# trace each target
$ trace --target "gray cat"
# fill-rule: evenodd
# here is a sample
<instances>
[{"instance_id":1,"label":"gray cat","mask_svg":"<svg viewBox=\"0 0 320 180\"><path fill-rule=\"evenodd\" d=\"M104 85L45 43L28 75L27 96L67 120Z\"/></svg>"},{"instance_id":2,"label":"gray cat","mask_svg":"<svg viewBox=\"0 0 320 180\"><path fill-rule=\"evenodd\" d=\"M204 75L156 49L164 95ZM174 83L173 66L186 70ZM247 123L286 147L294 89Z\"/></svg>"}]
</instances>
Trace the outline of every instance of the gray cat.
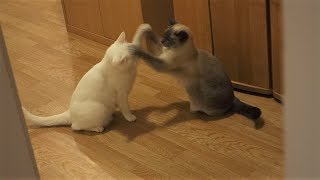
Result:
<instances>
[{"instance_id":1,"label":"gray cat","mask_svg":"<svg viewBox=\"0 0 320 180\"><path fill-rule=\"evenodd\" d=\"M151 30L147 34L147 39L149 40L152 54L146 52L138 46L131 46L130 51L132 54L142 59L153 68L158 71L170 74L177 78L182 84L188 93L190 101L190 108L191 112L201 111L211 116L221 116L230 111L238 113L254 120L259 118L261 114L261 110L257 108L240 101L239 99L235 97L230 79L224 70L221 62L209 52L195 48L190 29L186 26L172 21L169 26L165 31L161 41Z\"/></svg>"}]
</instances>

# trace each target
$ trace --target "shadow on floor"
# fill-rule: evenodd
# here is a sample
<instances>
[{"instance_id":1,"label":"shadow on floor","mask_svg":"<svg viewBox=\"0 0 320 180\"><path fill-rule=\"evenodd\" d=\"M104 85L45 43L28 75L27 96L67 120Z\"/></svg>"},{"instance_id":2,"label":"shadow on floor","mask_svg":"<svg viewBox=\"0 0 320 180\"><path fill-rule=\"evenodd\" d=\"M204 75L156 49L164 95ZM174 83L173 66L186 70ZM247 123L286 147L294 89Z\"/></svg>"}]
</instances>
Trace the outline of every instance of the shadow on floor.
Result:
<instances>
[{"instance_id":1,"label":"shadow on floor","mask_svg":"<svg viewBox=\"0 0 320 180\"><path fill-rule=\"evenodd\" d=\"M223 116L215 117L209 116L203 113L193 113L189 112L189 102L185 101L178 102L172 103L166 106L159 106L157 107L153 106L131 111L137 116L137 120L134 122L130 122L126 121L120 112L115 113L114 120L108 125L103 133L108 133L108 131L113 130L118 131L122 134L127 137L129 141L130 141L139 136L152 131L157 128L164 128L172 126L192 120L213 121L228 120L228 117L233 115L233 113L229 113ZM154 112L164 113L168 112L174 110L177 112L174 117L168 119L161 123L156 124L148 120L151 113ZM264 125L264 121L262 117L254 122L256 129L261 129ZM84 131L80 131L79 133L92 136L93 135L97 135L101 133L98 133Z\"/></svg>"}]
</instances>

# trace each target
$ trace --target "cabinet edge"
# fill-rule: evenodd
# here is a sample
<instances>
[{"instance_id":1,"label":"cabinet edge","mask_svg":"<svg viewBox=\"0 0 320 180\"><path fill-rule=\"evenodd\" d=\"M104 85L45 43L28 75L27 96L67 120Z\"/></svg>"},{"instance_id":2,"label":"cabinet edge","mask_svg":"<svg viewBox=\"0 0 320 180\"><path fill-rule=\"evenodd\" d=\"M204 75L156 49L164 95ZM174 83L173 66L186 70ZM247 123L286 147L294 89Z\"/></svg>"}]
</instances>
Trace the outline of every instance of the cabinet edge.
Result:
<instances>
[{"instance_id":1,"label":"cabinet edge","mask_svg":"<svg viewBox=\"0 0 320 180\"><path fill-rule=\"evenodd\" d=\"M67 31L78 35L86 38L97 42L102 44L110 46L112 43L113 45L114 40L104 37L100 35L95 34L79 28L75 27L71 25L67 24L66 27L67 27Z\"/></svg>"},{"instance_id":2,"label":"cabinet edge","mask_svg":"<svg viewBox=\"0 0 320 180\"><path fill-rule=\"evenodd\" d=\"M281 102L285 102L284 101L283 95L280 94L274 91L273 92L273 97L277 100Z\"/></svg>"},{"instance_id":3,"label":"cabinet edge","mask_svg":"<svg viewBox=\"0 0 320 180\"><path fill-rule=\"evenodd\" d=\"M247 84L234 81L232 81L233 87L237 89L240 89L246 91L257 93L265 95L270 95L272 94L272 90L270 89L260 87Z\"/></svg>"}]
</instances>

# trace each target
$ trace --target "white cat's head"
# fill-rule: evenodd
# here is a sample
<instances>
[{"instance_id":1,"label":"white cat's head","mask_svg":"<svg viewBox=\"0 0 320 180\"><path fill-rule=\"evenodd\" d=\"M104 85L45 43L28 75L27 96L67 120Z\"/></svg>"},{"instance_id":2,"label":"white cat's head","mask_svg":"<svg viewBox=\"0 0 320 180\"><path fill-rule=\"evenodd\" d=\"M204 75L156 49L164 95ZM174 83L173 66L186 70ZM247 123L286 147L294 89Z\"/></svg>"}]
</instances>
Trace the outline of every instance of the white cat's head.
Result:
<instances>
[{"instance_id":1,"label":"white cat's head","mask_svg":"<svg viewBox=\"0 0 320 180\"><path fill-rule=\"evenodd\" d=\"M128 46L131 44L126 41L126 37L125 32L122 32L117 39L108 49L105 55L108 61L114 65L119 65L124 66L129 65L133 63L135 64L136 62L136 58L131 55L128 50Z\"/></svg>"}]
</instances>

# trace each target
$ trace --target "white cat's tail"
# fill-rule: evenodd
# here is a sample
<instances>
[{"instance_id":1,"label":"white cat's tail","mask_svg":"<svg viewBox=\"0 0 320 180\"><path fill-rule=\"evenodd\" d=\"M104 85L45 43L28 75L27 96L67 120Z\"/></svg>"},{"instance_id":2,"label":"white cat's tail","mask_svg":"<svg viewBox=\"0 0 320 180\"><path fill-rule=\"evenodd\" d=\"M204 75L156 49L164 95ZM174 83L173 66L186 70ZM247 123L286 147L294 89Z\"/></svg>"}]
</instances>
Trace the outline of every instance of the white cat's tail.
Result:
<instances>
[{"instance_id":1,"label":"white cat's tail","mask_svg":"<svg viewBox=\"0 0 320 180\"><path fill-rule=\"evenodd\" d=\"M133 44L138 46L141 47L143 42L143 38L145 34L152 31L152 27L148 24L141 24L137 29L132 42Z\"/></svg>"},{"instance_id":2,"label":"white cat's tail","mask_svg":"<svg viewBox=\"0 0 320 180\"><path fill-rule=\"evenodd\" d=\"M69 110L66 111L60 114L55 115L46 117L42 117L34 115L28 111L23 107L22 108L27 125L34 126L50 126L67 125L71 125L70 116Z\"/></svg>"}]
</instances>

